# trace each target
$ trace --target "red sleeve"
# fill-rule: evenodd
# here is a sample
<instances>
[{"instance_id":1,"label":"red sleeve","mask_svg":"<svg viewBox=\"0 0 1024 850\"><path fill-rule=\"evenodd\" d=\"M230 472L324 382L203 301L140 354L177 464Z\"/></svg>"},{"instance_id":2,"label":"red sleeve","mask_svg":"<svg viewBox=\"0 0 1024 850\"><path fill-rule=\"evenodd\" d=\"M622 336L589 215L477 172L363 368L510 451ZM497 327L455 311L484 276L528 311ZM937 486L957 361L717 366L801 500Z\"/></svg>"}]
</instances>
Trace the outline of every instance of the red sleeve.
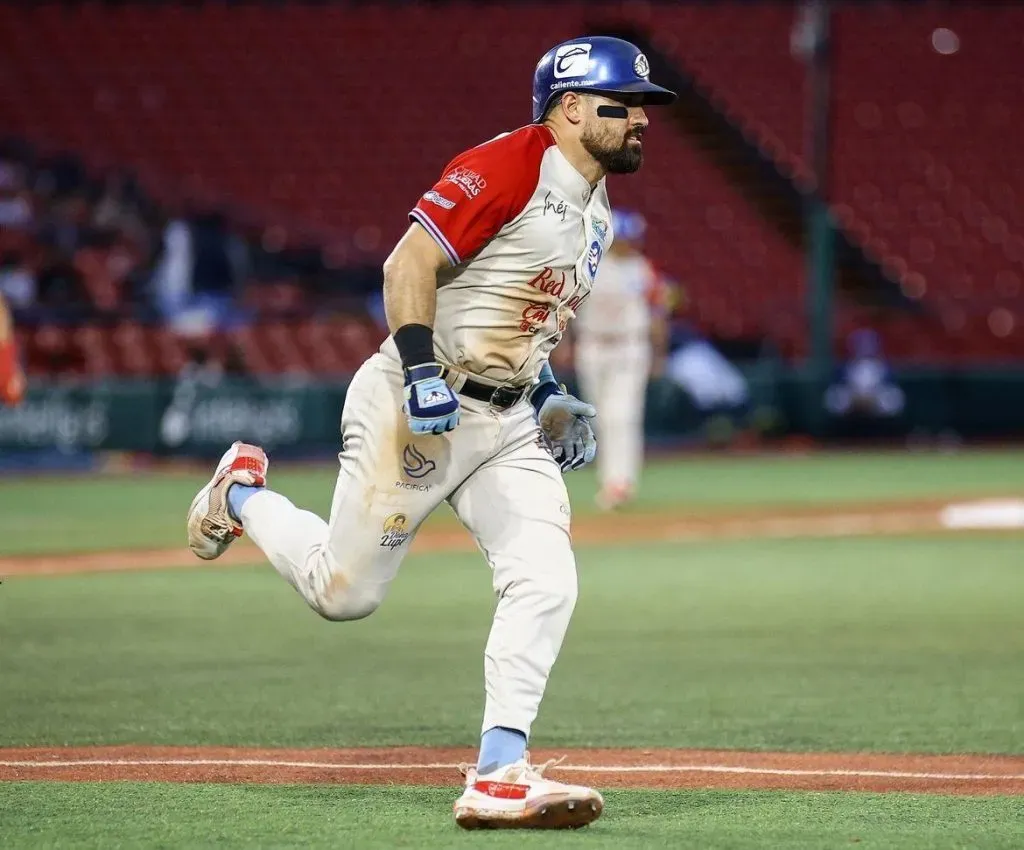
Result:
<instances>
[{"instance_id":1,"label":"red sleeve","mask_svg":"<svg viewBox=\"0 0 1024 850\"><path fill-rule=\"evenodd\" d=\"M458 156L446 166L439 181L421 197L409 214L410 219L422 225L443 250L452 265L456 265L475 253L503 227L523 210L537 187L543 153L555 142L549 130L540 126L530 125L477 146Z\"/></svg>"}]
</instances>

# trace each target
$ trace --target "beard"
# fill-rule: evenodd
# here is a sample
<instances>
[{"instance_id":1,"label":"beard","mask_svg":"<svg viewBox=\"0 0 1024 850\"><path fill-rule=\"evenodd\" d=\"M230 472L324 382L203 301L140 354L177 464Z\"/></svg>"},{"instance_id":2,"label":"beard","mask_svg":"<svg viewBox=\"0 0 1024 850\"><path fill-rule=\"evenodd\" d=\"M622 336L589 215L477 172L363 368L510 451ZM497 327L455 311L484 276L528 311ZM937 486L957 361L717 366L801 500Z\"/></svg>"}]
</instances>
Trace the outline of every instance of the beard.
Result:
<instances>
[{"instance_id":1,"label":"beard","mask_svg":"<svg viewBox=\"0 0 1024 850\"><path fill-rule=\"evenodd\" d=\"M629 144L629 139L640 139L640 134L635 131L629 133L617 144L599 136L589 128L581 135L581 142L584 148L607 173L616 174L623 174L634 173L641 167L643 159L642 147L634 147Z\"/></svg>"}]
</instances>

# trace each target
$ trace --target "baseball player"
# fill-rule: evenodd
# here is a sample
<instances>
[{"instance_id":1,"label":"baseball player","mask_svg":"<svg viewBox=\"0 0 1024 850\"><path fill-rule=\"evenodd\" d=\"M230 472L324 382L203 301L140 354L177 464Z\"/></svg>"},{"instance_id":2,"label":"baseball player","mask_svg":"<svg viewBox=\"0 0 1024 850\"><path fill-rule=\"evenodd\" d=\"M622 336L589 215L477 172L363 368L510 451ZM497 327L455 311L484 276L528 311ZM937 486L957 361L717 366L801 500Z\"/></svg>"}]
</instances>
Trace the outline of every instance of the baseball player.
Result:
<instances>
[{"instance_id":1,"label":"baseball player","mask_svg":"<svg viewBox=\"0 0 1024 850\"><path fill-rule=\"evenodd\" d=\"M19 363L12 315L4 297L0 293L0 403L13 406L19 405L24 397L26 385L24 373Z\"/></svg>"},{"instance_id":2,"label":"baseball player","mask_svg":"<svg viewBox=\"0 0 1024 850\"><path fill-rule=\"evenodd\" d=\"M560 389L547 360L586 297L613 236L605 176L639 169L648 121L643 106L673 102L676 94L650 82L648 60L633 44L613 38L592 37L558 44L542 57L533 76L533 122L477 145L453 159L410 211L411 224L384 264L384 305L391 334L354 375L342 412L339 476L327 522L266 487L268 460L261 448L237 442L222 456L212 480L194 497L187 520L189 546L199 558L214 559L244 530L312 609L329 620L358 620L379 607L424 519L446 500L475 538L492 571L497 604L484 654L485 696L478 764L464 767L465 789L454 805L455 821L464 828L560 828L585 826L602 813L603 797L593 789L556 782L529 761L526 743L577 599L576 567L570 539L570 505L561 473L592 461L597 447L589 421L596 410Z\"/></svg>"},{"instance_id":3,"label":"baseball player","mask_svg":"<svg viewBox=\"0 0 1024 850\"><path fill-rule=\"evenodd\" d=\"M596 459L600 488L595 500L599 507L610 511L634 499L643 460L643 432L646 388L651 372L660 370L666 352L668 303L666 282L641 252L647 222L639 213L613 209L612 222L616 238L601 264L591 296L573 326L576 371L583 398L602 412L595 420L596 434L601 450Z\"/></svg>"}]
</instances>

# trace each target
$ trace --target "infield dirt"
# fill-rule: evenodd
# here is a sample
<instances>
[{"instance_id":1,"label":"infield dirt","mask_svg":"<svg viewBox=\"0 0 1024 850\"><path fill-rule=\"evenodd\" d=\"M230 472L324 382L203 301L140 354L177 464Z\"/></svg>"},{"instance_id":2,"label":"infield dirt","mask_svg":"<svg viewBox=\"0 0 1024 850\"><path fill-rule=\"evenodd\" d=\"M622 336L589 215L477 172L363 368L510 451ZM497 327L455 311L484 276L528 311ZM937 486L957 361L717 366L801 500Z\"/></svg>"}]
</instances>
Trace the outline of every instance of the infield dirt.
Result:
<instances>
[{"instance_id":1,"label":"infield dirt","mask_svg":"<svg viewBox=\"0 0 1024 850\"><path fill-rule=\"evenodd\" d=\"M546 775L603 788L692 789L764 789L934 793L968 795L1024 795L1024 756L744 752L740 751L588 749L533 753L534 764L549 758L566 757ZM0 780L213 782L228 783L303 783L445 785L457 786L461 780L457 765L474 761L474 750L405 747L337 750L299 750L128 746L113 747L0 749Z\"/></svg>"}]
</instances>

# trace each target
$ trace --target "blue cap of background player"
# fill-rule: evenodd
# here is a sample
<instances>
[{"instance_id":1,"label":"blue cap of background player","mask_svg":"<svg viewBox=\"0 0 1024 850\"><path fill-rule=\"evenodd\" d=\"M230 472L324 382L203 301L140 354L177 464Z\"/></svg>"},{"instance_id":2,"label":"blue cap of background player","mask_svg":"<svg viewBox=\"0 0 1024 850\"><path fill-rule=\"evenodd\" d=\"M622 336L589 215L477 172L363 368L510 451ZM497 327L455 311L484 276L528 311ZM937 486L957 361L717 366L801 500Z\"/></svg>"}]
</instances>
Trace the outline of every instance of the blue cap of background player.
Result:
<instances>
[{"instance_id":1,"label":"blue cap of background player","mask_svg":"<svg viewBox=\"0 0 1024 850\"><path fill-rule=\"evenodd\" d=\"M554 98L567 90L612 95L641 95L641 105L668 105L676 100L676 93L649 82L650 67L646 57L634 44L621 39L603 36L576 38L555 46L544 55L536 66L533 83L533 123L540 122Z\"/></svg>"},{"instance_id":2,"label":"blue cap of background player","mask_svg":"<svg viewBox=\"0 0 1024 850\"><path fill-rule=\"evenodd\" d=\"M639 213L621 209L612 209L612 222L614 241L620 240L638 243L642 241L647 226L645 218Z\"/></svg>"}]
</instances>

